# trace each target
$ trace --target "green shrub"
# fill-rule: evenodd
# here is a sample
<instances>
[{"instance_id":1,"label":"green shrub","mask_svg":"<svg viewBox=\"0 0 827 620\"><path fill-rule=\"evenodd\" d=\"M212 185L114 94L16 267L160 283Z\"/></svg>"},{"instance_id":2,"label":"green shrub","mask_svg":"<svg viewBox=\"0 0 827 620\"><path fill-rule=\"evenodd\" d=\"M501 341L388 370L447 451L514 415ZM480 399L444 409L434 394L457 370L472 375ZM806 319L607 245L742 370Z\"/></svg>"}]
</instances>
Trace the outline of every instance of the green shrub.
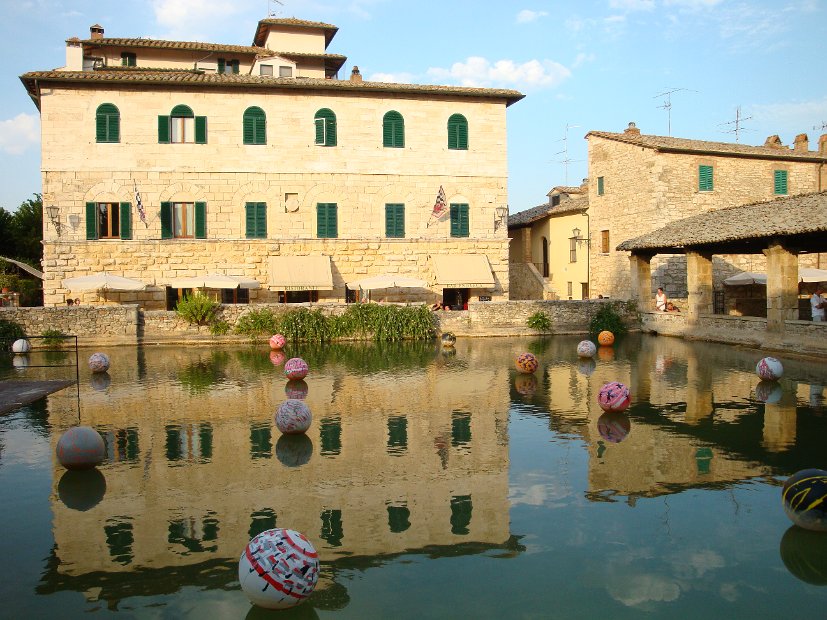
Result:
<instances>
[{"instance_id":1,"label":"green shrub","mask_svg":"<svg viewBox=\"0 0 827 620\"><path fill-rule=\"evenodd\" d=\"M43 331L41 335L44 338L40 341L46 346L51 347L58 346L64 343L66 334L65 334L59 330L52 329L48 329Z\"/></svg>"},{"instance_id":2,"label":"green shrub","mask_svg":"<svg viewBox=\"0 0 827 620\"><path fill-rule=\"evenodd\" d=\"M265 308L260 310L253 309L239 317L234 328L235 333L248 336L252 338L258 336L271 335L278 332L279 322L279 316L269 308Z\"/></svg>"},{"instance_id":3,"label":"green shrub","mask_svg":"<svg viewBox=\"0 0 827 620\"><path fill-rule=\"evenodd\" d=\"M21 325L13 321L0 319L0 347L10 350L11 346L15 340L20 339L25 337L25 333Z\"/></svg>"},{"instance_id":4,"label":"green shrub","mask_svg":"<svg viewBox=\"0 0 827 620\"><path fill-rule=\"evenodd\" d=\"M551 330L551 320L547 313L539 311L531 315L527 320L527 326L532 329L542 332L547 332Z\"/></svg>"},{"instance_id":5,"label":"green shrub","mask_svg":"<svg viewBox=\"0 0 827 620\"><path fill-rule=\"evenodd\" d=\"M616 337L625 334L628 330L626 325L623 320L623 316L628 310L626 303L619 301L612 301L614 302L603 303L600 308L590 321L589 329L589 333L593 340L603 330L612 332Z\"/></svg>"},{"instance_id":6,"label":"green shrub","mask_svg":"<svg viewBox=\"0 0 827 620\"><path fill-rule=\"evenodd\" d=\"M224 320L214 320L210 325L209 330L212 335L217 336L227 335L230 331L230 326L228 322Z\"/></svg>"},{"instance_id":7,"label":"green shrub","mask_svg":"<svg viewBox=\"0 0 827 620\"><path fill-rule=\"evenodd\" d=\"M201 293L188 297L178 303L176 313L189 323L197 325L207 325L212 323L219 308L219 304L213 301Z\"/></svg>"}]
</instances>

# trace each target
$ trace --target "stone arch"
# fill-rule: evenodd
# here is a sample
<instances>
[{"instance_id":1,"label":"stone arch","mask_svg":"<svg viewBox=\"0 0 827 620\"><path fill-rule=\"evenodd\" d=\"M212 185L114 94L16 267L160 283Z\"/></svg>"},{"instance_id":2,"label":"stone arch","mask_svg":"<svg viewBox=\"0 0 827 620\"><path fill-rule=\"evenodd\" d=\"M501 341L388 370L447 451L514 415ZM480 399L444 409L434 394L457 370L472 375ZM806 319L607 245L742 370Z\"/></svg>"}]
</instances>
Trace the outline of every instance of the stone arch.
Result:
<instances>
[{"instance_id":1,"label":"stone arch","mask_svg":"<svg viewBox=\"0 0 827 620\"><path fill-rule=\"evenodd\" d=\"M129 188L123 187L113 181L105 181L97 184L88 189L84 196L83 203L92 202L134 202L134 196Z\"/></svg>"},{"instance_id":2,"label":"stone arch","mask_svg":"<svg viewBox=\"0 0 827 620\"><path fill-rule=\"evenodd\" d=\"M180 182L169 186L160 193L159 202L185 202L206 201L206 195L204 189L197 185L187 182Z\"/></svg>"}]
</instances>

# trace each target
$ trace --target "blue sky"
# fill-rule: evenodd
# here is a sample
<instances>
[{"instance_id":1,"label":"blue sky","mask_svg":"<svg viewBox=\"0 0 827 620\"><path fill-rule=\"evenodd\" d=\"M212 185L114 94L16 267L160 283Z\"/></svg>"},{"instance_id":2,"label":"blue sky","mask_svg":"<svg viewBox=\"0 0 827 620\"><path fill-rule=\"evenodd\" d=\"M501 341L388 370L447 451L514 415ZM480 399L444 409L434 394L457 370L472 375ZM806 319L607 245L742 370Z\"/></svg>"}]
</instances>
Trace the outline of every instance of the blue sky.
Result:
<instances>
[{"instance_id":1,"label":"blue sky","mask_svg":"<svg viewBox=\"0 0 827 620\"><path fill-rule=\"evenodd\" d=\"M191 40L250 45L257 21L274 11L278 16L323 21L340 27L327 51L349 57L339 76L347 78L354 63L368 80L516 88L528 96L508 109L509 201L512 214L546 201L545 195L554 185L577 185L587 174L585 133L590 130L621 131L633 120L644 134L669 135L669 117L661 93L671 93L671 136L734 142L733 123L739 105L743 121L740 142L760 145L768 135L777 134L789 146L797 133L808 133L812 146L827 128L827 82L824 78L824 60L827 49L827 0L570 0L501 2L453 0L404 2L385 0L283 0L132 0L128 2L80 0L1 0L0 5L0 44L5 60L0 78L0 163L6 175L0 190L0 206L12 210L40 189L39 115L17 77L27 71L53 69L65 63L65 38L88 37L90 24L100 23L108 36Z\"/></svg>"}]
</instances>

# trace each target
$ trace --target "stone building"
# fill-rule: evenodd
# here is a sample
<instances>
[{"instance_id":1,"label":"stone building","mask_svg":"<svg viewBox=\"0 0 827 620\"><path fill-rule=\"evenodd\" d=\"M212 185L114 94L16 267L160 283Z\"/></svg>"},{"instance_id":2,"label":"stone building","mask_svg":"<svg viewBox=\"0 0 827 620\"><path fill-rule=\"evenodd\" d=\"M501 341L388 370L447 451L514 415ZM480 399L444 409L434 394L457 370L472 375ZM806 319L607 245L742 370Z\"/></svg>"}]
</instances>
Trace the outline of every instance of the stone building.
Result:
<instances>
[{"instance_id":1,"label":"stone building","mask_svg":"<svg viewBox=\"0 0 827 620\"><path fill-rule=\"evenodd\" d=\"M589 299L589 251L588 183L584 181L579 187L555 186L548 194L548 202L510 216L508 220L508 227L511 244L509 249L510 299Z\"/></svg>"},{"instance_id":2,"label":"stone building","mask_svg":"<svg viewBox=\"0 0 827 620\"><path fill-rule=\"evenodd\" d=\"M622 298L631 297L629 253L615 249L623 241L649 233L674 221L718 209L789 196L821 191L827 186L827 134L820 137L817 150L810 150L806 134L798 135L792 148L784 148L777 136L769 137L763 146L711 142L643 134L631 123L623 133L592 131L587 134L589 153L589 211L592 242L590 246L590 287L592 293ZM656 286L663 286L670 298L687 298L686 261L684 256L662 254L651 261L653 297ZM763 255L721 255L714 258L713 269L716 288L727 277L741 271L765 271L766 263ZM800 265L815 267L827 257L817 254L800 256Z\"/></svg>"},{"instance_id":3,"label":"stone building","mask_svg":"<svg viewBox=\"0 0 827 620\"><path fill-rule=\"evenodd\" d=\"M146 282L146 291L107 294L109 300L159 309L173 305L193 278L215 273L257 280L260 289L224 291L224 302L326 302L352 299L346 284L367 276L396 273L427 280L431 288L407 292L407 299L432 300L441 296L458 306L481 295L503 300L508 294L508 239L502 219L507 203L506 108L524 96L513 90L366 82L355 65L348 79L337 79L346 57L326 51L337 30L335 25L292 19L261 19L251 46L104 37L103 27L91 26L89 39L67 39L65 67L27 73L20 78L41 113L44 217L44 304L61 304L72 292L62 288L63 279L104 271ZM460 259L437 271L434 257L449 256Z\"/></svg>"}]
</instances>

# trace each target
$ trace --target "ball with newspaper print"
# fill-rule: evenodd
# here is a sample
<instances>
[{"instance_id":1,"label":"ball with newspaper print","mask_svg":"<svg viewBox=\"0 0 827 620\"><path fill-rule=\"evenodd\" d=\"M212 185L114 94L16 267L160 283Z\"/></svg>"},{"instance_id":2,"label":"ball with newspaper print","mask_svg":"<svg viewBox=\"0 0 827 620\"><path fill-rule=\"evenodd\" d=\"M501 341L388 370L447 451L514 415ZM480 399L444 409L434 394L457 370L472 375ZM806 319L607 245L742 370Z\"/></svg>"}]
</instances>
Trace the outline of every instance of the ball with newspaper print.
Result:
<instances>
[{"instance_id":1,"label":"ball with newspaper print","mask_svg":"<svg viewBox=\"0 0 827 620\"><path fill-rule=\"evenodd\" d=\"M588 340L582 340L577 346L577 353L579 357L584 358L592 358L596 355L597 349L595 345L592 341Z\"/></svg>"},{"instance_id":2,"label":"ball with newspaper print","mask_svg":"<svg viewBox=\"0 0 827 620\"><path fill-rule=\"evenodd\" d=\"M107 372L110 367L110 359L105 353L97 352L91 355L88 361L90 370L94 373L100 373Z\"/></svg>"},{"instance_id":3,"label":"ball with newspaper print","mask_svg":"<svg viewBox=\"0 0 827 620\"><path fill-rule=\"evenodd\" d=\"M305 378L309 372L309 368L307 362L300 358L290 358L284 365L284 372L286 377L291 380L300 380Z\"/></svg>"},{"instance_id":4,"label":"ball with newspaper print","mask_svg":"<svg viewBox=\"0 0 827 620\"><path fill-rule=\"evenodd\" d=\"M762 380L773 381L780 379L783 375L783 365L779 360L773 357L764 357L756 364L756 373Z\"/></svg>"},{"instance_id":5,"label":"ball with newspaper print","mask_svg":"<svg viewBox=\"0 0 827 620\"><path fill-rule=\"evenodd\" d=\"M274 417L277 428L284 434L298 434L305 433L308 429L312 421L312 415L310 410L304 401L297 399L288 399L279 406Z\"/></svg>"},{"instance_id":6,"label":"ball with newspaper print","mask_svg":"<svg viewBox=\"0 0 827 620\"><path fill-rule=\"evenodd\" d=\"M283 349L286 343L286 338L281 334L273 334L269 340L269 344L272 350L279 350Z\"/></svg>"}]
</instances>

